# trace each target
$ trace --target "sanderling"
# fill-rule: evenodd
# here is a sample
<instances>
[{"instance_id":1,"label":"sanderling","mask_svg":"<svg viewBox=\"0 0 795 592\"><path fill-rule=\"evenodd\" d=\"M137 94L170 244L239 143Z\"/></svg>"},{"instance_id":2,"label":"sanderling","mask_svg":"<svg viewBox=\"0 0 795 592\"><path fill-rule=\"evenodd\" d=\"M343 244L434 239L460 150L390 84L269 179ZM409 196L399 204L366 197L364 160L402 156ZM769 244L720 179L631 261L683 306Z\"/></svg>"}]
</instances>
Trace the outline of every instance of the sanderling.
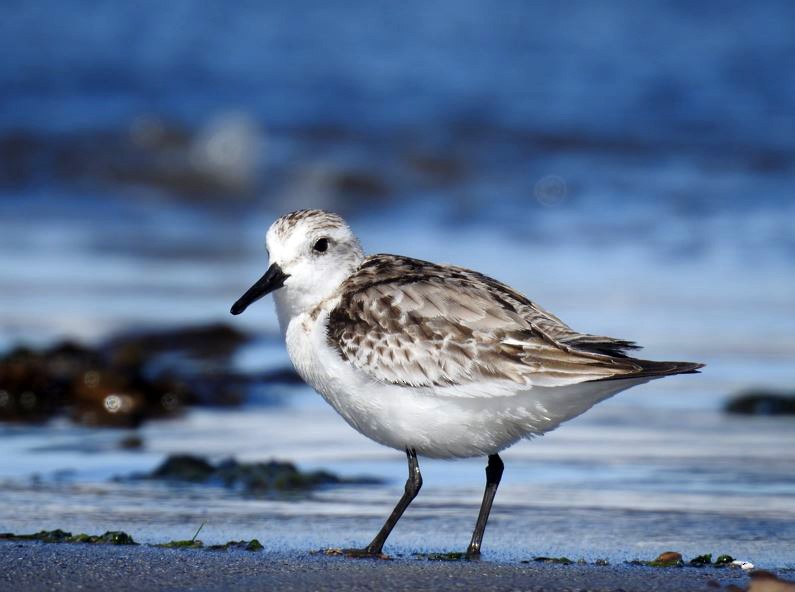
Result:
<instances>
[{"instance_id":1,"label":"sanderling","mask_svg":"<svg viewBox=\"0 0 795 592\"><path fill-rule=\"evenodd\" d=\"M301 210L286 215L273 222L265 238L271 263L266 273L232 306L231 314L240 314L253 302L273 291L278 317L292 363L298 372L355 430L381 444L406 452L409 470L405 491L386 523L367 547L348 552L364 556L380 555L388 535L423 485L417 457L448 458L488 456L485 493L466 556L479 556L482 538L504 465L498 453L521 439L542 435L624 389L664 376L698 371L701 363L644 361L626 355L637 346L631 341L579 333L517 291L489 277L467 269L388 254L365 256L358 240L341 216L318 210Z\"/></svg>"}]
</instances>

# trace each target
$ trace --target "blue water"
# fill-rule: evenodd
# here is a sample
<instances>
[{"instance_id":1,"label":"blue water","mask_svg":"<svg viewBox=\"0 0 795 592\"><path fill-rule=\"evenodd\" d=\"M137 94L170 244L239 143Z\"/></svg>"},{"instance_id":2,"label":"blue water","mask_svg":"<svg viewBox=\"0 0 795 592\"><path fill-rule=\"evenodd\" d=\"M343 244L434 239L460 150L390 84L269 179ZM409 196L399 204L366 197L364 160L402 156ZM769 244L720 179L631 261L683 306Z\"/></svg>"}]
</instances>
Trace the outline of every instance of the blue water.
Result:
<instances>
[{"instance_id":1,"label":"blue water","mask_svg":"<svg viewBox=\"0 0 795 592\"><path fill-rule=\"evenodd\" d=\"M795 381L795 93L795 6L790 2L631 3L479 2L220 5L204 1L113 5L47 1L7 5L0 33L0 349L69 337L95 343L115 331L223 320L268 337L278 330L271 305L264 300L240 318L229 318L228 307L266 267L263 234L273 218L295 207L322 206L346 213L368 251L401 253L475 268L512 284L580 330L637 340L650 358L706 361L704 374L663 380L622 394L542 439L517 445L505 454L507 469L485 544L493 558L524 559L534 554L646 559L670 548L689 554L728 553L768 567L795 565L795 430L790 420L727 418L720 408L731 394L749 387L791 388ZM125 529L143 542L188 537L205 520L205 542L257 537L269 548L301 549L362 543L375 531L402 489L403 459L355 434L307 388L284 389L280 407L251 402L241 410L195 410L179 420L147 423L142 452L119 451L117 431L80 428L59 419L43 427L0 426L0 531ZM302 466L383 477L387 485L328 490L303 501L251 500L218 490L184 489L110 481L111 476L152 469L167 453L187 450L219 457L296 459ZM394 535L394 551L460 549L468 539L482 487L482 461L423 463L426 487ZM275 368L288 362L277 341L264 339L239 354L242 369ZM196 190L211 180L222 187L199 197Z\"/></svg>"}]
</instances>

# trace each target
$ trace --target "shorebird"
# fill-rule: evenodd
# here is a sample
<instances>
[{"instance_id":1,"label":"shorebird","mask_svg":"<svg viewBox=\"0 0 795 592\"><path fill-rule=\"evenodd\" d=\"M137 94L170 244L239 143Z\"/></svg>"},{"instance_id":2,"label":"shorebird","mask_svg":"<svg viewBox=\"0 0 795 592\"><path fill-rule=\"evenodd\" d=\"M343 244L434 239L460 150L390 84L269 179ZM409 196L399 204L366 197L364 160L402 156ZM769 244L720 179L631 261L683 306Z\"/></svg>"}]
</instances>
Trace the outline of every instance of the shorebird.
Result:
<instances>
[{"instance_id":1,"label":"shorebird","mask_svg":"<svg viewBox=\"0 0 795 592\"><path fill-rule=\"evenodd\" d=\"M266 243L270 264L265 274L231 307L231 314L240 314L252 303L272 292L289 356L299 375L311 386L355 429L377 443L406 452L409 474L402 497L380 531L365 548L345 550L354 556L379 556L390 533L423 484L417 456L436 458L487 457L486 487L466 558L479 557L485 528L504 467L499 453L522 439L545 434L622 390L665 376L697 372L703 364L640 360L627 354L639 346L630 341L577 332L519 292L494 279L469 269L387 254L366 255L347 223L336 214L319 210L299 210L278 218L267 231Z\"/></svg>"}]
</instances>

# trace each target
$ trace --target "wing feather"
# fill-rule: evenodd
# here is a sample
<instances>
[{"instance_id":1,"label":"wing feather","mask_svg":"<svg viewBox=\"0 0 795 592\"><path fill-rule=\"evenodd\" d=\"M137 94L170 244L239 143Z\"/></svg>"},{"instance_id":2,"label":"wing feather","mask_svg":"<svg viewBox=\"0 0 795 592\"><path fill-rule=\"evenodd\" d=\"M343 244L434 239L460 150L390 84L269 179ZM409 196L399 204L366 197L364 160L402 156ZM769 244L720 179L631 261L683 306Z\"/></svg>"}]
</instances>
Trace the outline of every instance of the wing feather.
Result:
<instances>
[{"instance_id":1,"label":"wing feather","mask_svg":"<svg viewBox=\"0 0 795 592\"><path fill-rule=\"evenodd\" d=\"M343 358L378 382L415 387L467 387L486 382L503 382L509 386L506 392L538 386L562 386L581 382L642 375L645 362L626 357L625 350L636 347L632 342L576 332L556 317L505 285L473 271L390 255L377 255L368 258L341 286L338 303L328 316L328 341ZM473 392L468 387L460 392Z\"/></svg>"}]
</instances>

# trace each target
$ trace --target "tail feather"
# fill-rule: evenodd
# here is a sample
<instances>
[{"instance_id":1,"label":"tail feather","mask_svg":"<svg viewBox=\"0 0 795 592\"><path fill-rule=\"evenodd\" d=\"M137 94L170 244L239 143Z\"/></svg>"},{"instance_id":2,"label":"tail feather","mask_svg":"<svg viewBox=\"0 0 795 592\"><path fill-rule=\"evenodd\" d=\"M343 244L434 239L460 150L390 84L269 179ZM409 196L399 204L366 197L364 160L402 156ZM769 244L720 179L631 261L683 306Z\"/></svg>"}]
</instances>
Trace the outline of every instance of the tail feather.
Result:
<instances>
[{"instance_id":1,"label":"tail feather","mask_svg":"<svg viewBox=\"0 0 795 592\"><path fill-rule=\"evenodd\" d=\"M698 373L705 365L701 363L668 361L660 361L642 360L629 357L628 361L637 366L640 370L627 374L621 374L599 380L614 380L632 378L655 378L680 374L685 374Z\"/></svg>"}]
</instances>

